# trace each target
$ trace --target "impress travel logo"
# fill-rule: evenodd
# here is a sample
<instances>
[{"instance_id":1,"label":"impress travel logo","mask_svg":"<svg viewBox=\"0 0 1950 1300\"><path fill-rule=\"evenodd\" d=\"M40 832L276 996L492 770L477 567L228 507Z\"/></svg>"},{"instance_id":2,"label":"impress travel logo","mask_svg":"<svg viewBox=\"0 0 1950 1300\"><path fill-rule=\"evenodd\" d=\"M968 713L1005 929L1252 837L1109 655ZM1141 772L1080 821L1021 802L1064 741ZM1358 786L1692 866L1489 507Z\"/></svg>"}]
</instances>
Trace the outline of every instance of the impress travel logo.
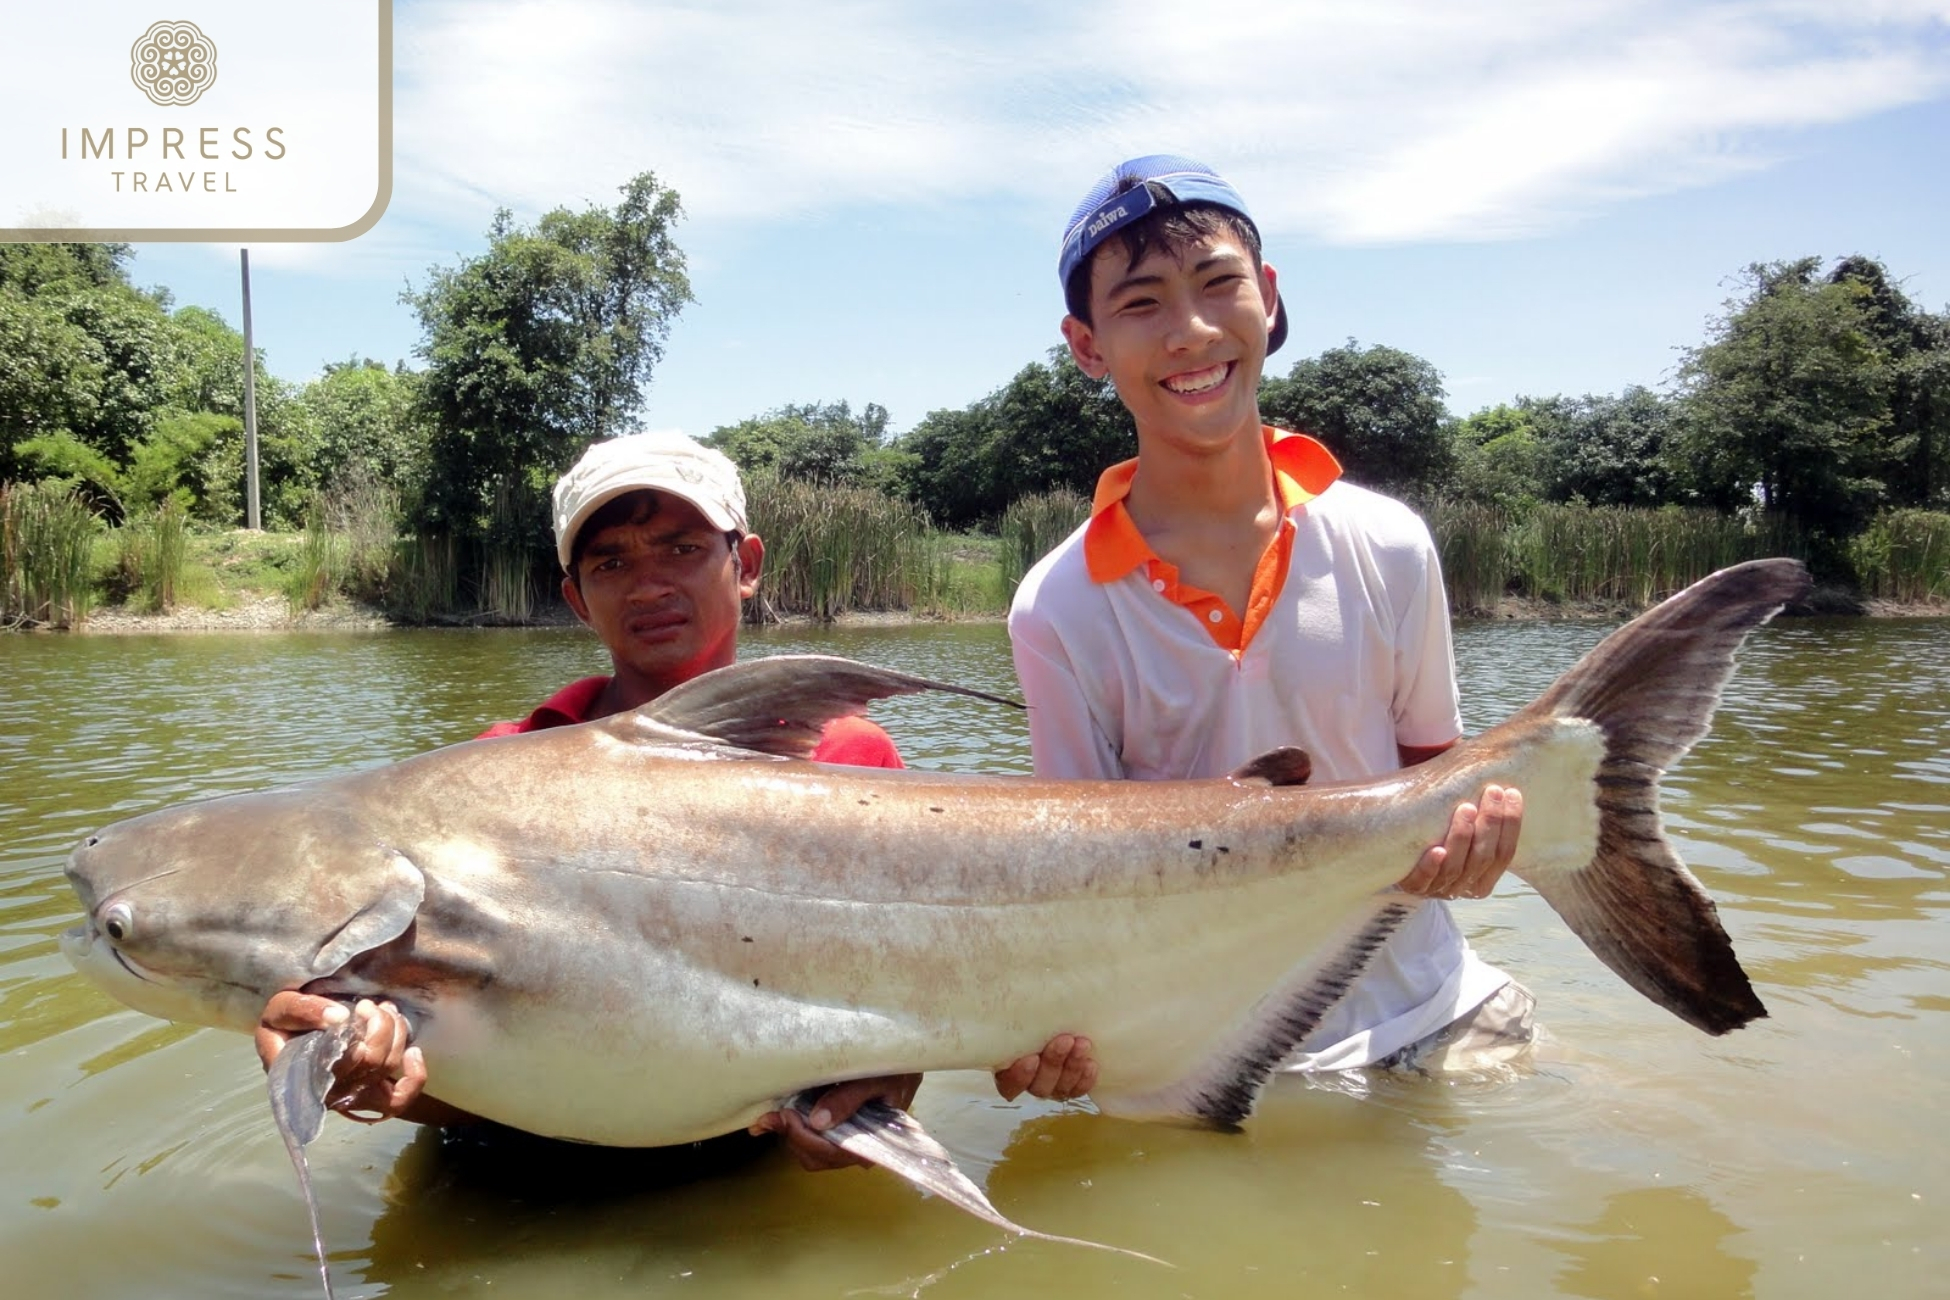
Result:
<instances>
[{"instance_id":1,"label":"impress travel logo","mask_svg":"<svg viewBox=\"0 0 1950 1300\"><path fill-rule=\"evenodd\" d=\"M216 80L216 50L214 44L191 22L158 21L137 40L131 50L131 78L150 100L159 107L193 104Z\"/></svg>"},{"instance_id":2,"label":"impress travel logo","mask_svg":"<svg viewBox=\"0 0 1950 1300\"><path fill-rule=\"evenodd\" d=\"M60 9L18 14L9 22L14 71L0 82L0 241L100 240L241 242L346 240L370 230L384 211L391 194L392 0L310 0L268 7L259 0L195 0L194 12L158 13L157 0L81 0Z\"/></svg>"}]
</instances>

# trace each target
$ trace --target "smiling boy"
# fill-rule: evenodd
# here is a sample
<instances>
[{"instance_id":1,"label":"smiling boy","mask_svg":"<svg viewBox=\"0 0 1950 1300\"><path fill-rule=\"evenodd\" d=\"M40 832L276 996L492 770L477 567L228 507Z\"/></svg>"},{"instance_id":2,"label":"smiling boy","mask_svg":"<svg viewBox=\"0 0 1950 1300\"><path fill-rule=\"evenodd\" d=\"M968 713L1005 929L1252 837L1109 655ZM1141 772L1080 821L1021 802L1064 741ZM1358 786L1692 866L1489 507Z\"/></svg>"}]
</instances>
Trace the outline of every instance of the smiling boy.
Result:
<instances>
[{"instance_id":1,"label":"smiling boy","mask_svg":"<svg viewBox=\"0 0 1950 1300\"><path fill-rule=\"evenodd\" d=\"M1162 779L1222 776L1271 748L1295 744L1310 752L1315 780L1372 779L1443 752L1462 734L1446 604L1437 556L1424 523L1403 505L1341 480L1339 464L1318 441L1262 425L1256 396L1265 360L1288 329L1274 267L1262 260L1259 233L1237 191L1209 168L1181 157L1151 156L1128 161L1101 179L1073 214L1058 260L1068 311L1060 329L1080 369L1112 383L1137 424L1138 456L1101 474L1090 520L1035 567L1017 590L1009 625L1039 777ZM1289 1069L1463 1066L1529 1043L1531 995L1473 953L1441 901L1415 907L1285 1065ZM1521 821L1521 793L1493 786L1455 811L1443 843L1426 850L1397 888L1425 899L1487 896L1512 858Z\"/></svg>"}]
</instances>

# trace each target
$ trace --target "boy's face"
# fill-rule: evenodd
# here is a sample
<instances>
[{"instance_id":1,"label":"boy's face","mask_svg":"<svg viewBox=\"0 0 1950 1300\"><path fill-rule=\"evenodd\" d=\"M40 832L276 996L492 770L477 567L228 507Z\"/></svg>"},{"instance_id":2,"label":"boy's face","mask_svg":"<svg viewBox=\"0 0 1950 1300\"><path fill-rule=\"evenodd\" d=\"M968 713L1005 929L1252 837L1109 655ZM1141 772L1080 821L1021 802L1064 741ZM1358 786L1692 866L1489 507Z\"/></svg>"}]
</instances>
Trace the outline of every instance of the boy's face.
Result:
<instances>
[{"instance_id":1,"label":"boy's face","mask_svg":"<svg viewBox=\"0 0 1950 1300\"><path fill-rule=\"evenodd\" d=\"M695 506L681 498L658 491L656 511L643 520L606 527L587 538L577 565L578 581L564 578L563 595L580 619L596 633L610 653L618 674L661 692L703 672L734 662L742 600L754 592L764 552L756 536L745 536L735 549Z\"/></svg>"},{"instance_id":2,"label":"boy's face","mask_svg":"<svg viewBox=\"0 0 1950 1300\"><path fill-rule=\"evenodd\" d=\"M1090 263L1091 324L1066 315L1061 328L1079 367L1094 378L1109 377L1135 420L1141 437L1217 447L1248 430L1258 435L1257 391L1276 299L1276 271L1268 264L1255 270L1250 254L1235 236L1223 231L1172 249L1153 246L1135 267L1127 268L1128 255L1115 239L1096 250Z\"/></svg>"}]
</instances>

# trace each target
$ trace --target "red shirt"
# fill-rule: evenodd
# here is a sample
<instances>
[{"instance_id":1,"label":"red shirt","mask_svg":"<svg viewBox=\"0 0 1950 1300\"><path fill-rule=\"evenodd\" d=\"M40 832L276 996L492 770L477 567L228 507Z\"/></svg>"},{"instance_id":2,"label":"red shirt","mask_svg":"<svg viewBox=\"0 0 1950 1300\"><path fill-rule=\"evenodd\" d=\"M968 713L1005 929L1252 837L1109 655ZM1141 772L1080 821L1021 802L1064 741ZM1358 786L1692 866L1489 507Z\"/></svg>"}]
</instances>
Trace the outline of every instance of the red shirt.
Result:
<instances>
[{"instance_id":1,"label":"red shirt","mask_svg":"<svg viewBox=\"0 0 1950 1300\"><path fill-rule=\"evenodd\" d=\"M834 719L827 724L811 756L814 761L862 767L901 768L905 766L889 735L875 723L853 715ZM562 688L534 710L525 720L495 723L476 739L523 733L557 726L574 725L591 720L589 714L612 679L604 675L581 679Z\"/></svg>"}]
</instances>

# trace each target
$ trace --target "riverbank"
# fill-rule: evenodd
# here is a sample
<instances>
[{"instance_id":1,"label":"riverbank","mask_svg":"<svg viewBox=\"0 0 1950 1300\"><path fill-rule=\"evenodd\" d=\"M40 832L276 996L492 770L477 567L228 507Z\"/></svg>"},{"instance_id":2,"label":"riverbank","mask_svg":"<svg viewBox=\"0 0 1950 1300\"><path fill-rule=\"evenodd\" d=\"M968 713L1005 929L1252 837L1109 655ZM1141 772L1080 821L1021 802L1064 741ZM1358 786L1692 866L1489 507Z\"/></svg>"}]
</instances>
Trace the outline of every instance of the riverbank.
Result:
<instances>
[{"instance_id":1,"label":"riverbank","mask_svg":"<svg viewBox=\"0 0 1950 1300\"><path fill-rule=\"evenodd\" d=\"M248 594L226 608L181 607L165 613L136 610L123 605L104 606L91 612L78 631L84 634L129 635L214 632L381 631L426 625L397 622L379 608L341 600L315 610L293 613L284 597ZM1618 622L1640 611L1618 602L1555 602L1511 595L1502 599L1493 613L1458 616L1458 621L1571 621ZM1789 610L1788 615L1861 616L1880 618L1950 617L1950 602L1903 603L1862 598L1839 587L1817 589L1806 606ZM932 622L1001 622L1000 614L965 615L950 619L901 611L853 611L838 616L836 626L902 625ZM565 605L537 609L523 627L573 627L577 621ZM781 626L805 625L814 621L802 615L778 620ZM495 624L454 621L433 626L478 627Z\"/></svg>"}]
</instances>

